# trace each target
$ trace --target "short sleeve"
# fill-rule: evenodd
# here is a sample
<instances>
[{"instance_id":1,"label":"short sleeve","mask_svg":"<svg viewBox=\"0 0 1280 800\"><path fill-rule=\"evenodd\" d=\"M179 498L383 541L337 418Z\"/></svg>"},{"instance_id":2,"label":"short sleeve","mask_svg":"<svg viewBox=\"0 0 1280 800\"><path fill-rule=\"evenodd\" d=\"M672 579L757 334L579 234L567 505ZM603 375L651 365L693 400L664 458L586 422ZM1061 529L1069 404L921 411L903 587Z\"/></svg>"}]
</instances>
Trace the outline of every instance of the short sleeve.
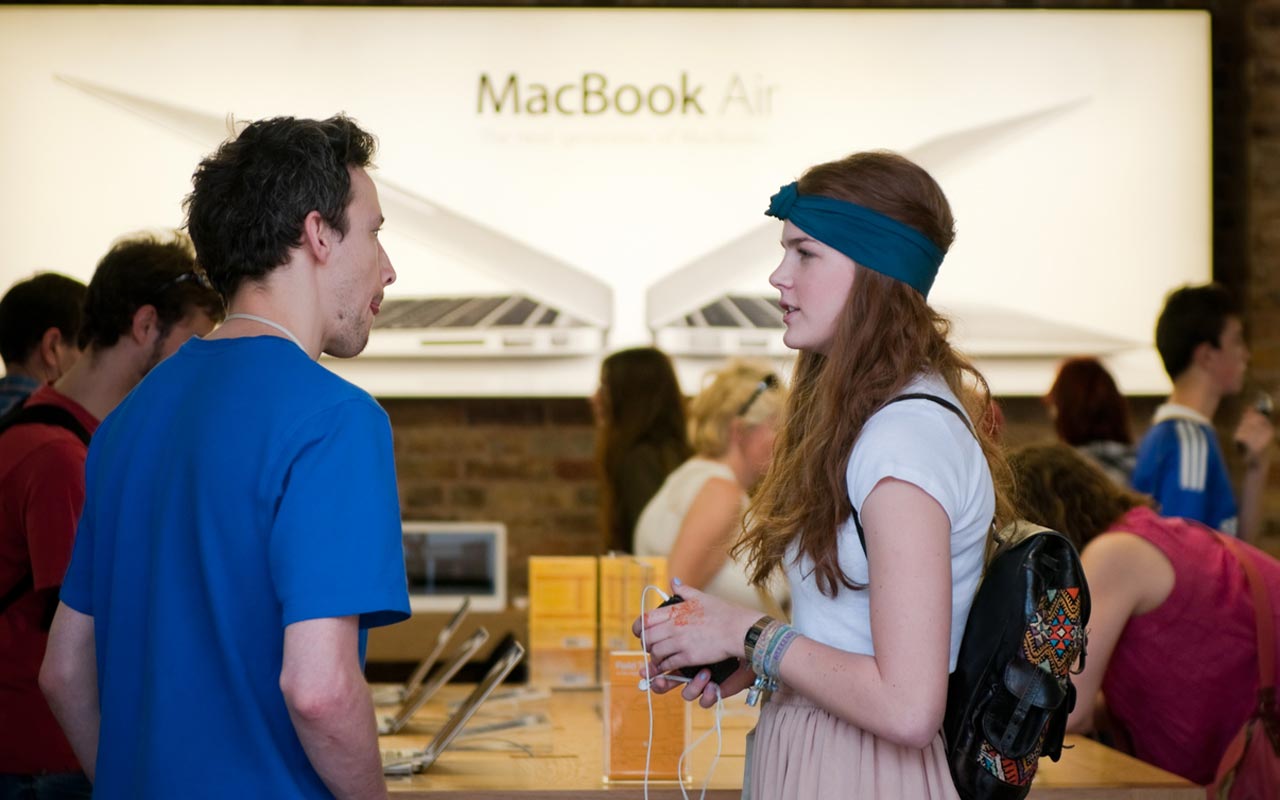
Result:
<instances>
[{"instance_id":1,"label":"short sleeve","mask_svg":"<svg viewBox=\"0 0 1280 800\"><path fill-rule=\"evenodd\" d=\"M936 500L954 525L959 518L964 504L968 454L977 444L963 423L950 411L927 400L898 402L880 411L868 421L855 444L846 471L847 488L853 508L860 510L867 497L881 480L892 478L913 484Z\"/></svg>"},{"instance_id":2,"label":"short sleeve","mask_svg":"<svg viewBox=\"0 0 1280 800\"><path fill-rule=\"evenodd\" d=\"M1195 519L1209 525L1206 487L1210 454L1210 446L1202 426L1186 420L1175 420L1158 426L1143 443L1133 478L1134 488L1151 496L1159 503L1161 516Z\"/></svg>"},{"instance_id":3,"label":"short sleeve","mask_svg":"<svg viewBox=\"0 0 1280 800\"><path fill-rule=\"evenodd\" d=\"M270 570L283 611L283 625L310 619L359 615L362 629L389 624L408 618L409 610L391 432L386 413L369 398L357 398L342 403L303 422L285 446L286 467L269 543Z\"/></svg>"},{"instance_id":4,"label":"short sleeve","mask_svg":"<svg viewBox=\"0 0 1280 800\"><path fill-rule=\"evenodd\" d=\"M96 539L91 521L92 515L88 498L86 497L76 530L70 561L63 578L59 596L61 601L82 614L93 616L94 612L93 593L94 584L93 575Z\"/></svg>"},{"instance_id":5,"label":"short sleeve","mask_svg":"<svg viewBox=\"0 0 1280 800\"><path fill-rule=\"evenodd\" d=\"M83 446L78 442L53 441L32 452L23 468L27 482L23 489L23 523L27 538L34 588L38 590L56 587L62 584L71 557L76 530L84 503L85 491Z\"/></svg>"}]
</instances>

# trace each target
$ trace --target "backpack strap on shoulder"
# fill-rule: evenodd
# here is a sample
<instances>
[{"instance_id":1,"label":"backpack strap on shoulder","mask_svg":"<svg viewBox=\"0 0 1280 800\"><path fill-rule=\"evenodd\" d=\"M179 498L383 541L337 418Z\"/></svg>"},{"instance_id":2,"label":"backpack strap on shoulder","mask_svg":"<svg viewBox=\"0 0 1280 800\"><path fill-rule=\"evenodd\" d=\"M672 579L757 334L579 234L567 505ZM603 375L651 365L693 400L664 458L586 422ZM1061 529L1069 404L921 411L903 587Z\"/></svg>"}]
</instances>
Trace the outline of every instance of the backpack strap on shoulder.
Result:
<instances>
[{"instance_id":1,"label":"backpack strap on shoulder","mask_svg":"<svg viewBox=\"0 0 1280 800\"><path fill-rule=\"evenodd\" d=\"M927 393L906 393L894 397L885 402L876 413L892 404L908 400L927 400L945 408L953 413L959 418L966 428L976 439L977 435L970 421L961 409L946 399ZM856 531L865 557L866 553L865 534L861 525L857 508L853 508L852 515Z\"/></svg>"},{"instance_id":2,"label":"backpack strap on shoulder","mask_svg":"<svg viewBox=\"0 0 1280 800\"><path fill-rule=\"evenodd\" d=\"M87 447L90 442L90 434L71 412L61 407L45 404L38 404L33 406L20 405L0 416L0 435L14 427L32 424L44 424L63 428L71 432ZM19 599L35 587L29 563L21 578L0 596L0 614L2 614Z\"/></svg>"},{"instance_id":3,"label":"backpack strap on shoulder","mask_svg":"<svg viewBox=\"0 0 1280 800\"><path fill-rule=\"evenodd\" d=\"M42 424L60 427L72 433L87 447L90 442L90 434L74 415L62 407L42 403L32 406L22 405L0 416L0 435L12 427L30 424Z\"/></svg>"}]
</instances>

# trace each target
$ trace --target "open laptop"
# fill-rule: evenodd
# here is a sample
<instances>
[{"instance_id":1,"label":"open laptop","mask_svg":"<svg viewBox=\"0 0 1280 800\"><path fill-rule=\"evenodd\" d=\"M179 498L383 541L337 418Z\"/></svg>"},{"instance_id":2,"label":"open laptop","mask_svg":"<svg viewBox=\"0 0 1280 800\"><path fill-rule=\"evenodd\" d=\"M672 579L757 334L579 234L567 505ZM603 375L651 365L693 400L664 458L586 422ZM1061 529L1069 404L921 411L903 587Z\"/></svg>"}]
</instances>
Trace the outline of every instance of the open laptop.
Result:
<instances>
[{"instance_id":1,"label":"open laptop","mask_svg":"<svg viewBox=\"0 0 1280 800\"><path fill-rule=\"evenodd\" d=\"M452 658L428 681L424 683L413 693L407 696L394 714L378 720L378 731L381 736L397 733L402 730L415 713L442 687L448 683L475 654L488 638L488 631L481 626L464 641Z\"/></svg>"},{"instance_id":2,"label":"open laptop","mask_svg":"<svg viewBox=\"0 0 1280 800\"><path fill-rule=\"evenodd\" d=\"M398 775L416 773L429 768L456 738L489 695L500 685L523 658L526 649L517 641L513 641L498 658L485 677L475 688L460 707L449 718L423 750L382 750L383 774Z\"/></svg>"},{"instance_id":3,"label":"open laptop","mask_svg":"<svg viewBox=\"0 0 1280 800\"><path fill-rule=\"evenodd\" d=\"M388 705L401 702L415 693L419 688L432 668L443 653L448 643L459 628L471 605L470 597L464 597L461 605L439 633L434 646L427 656L419 662L414 671L404 684L397 686L378 687L373 693L374 705Z\"/></svg>"}]
</instances>

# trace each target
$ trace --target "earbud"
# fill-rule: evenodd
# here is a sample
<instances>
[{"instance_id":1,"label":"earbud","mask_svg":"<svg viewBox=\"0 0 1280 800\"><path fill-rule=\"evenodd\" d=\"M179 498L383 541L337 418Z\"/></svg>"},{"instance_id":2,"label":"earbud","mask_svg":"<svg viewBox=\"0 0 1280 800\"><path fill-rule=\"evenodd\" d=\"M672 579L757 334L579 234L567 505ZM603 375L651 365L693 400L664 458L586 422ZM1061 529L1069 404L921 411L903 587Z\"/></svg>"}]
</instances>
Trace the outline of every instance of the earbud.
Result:
<instances>
[{"instance_id":1,"label":"earbud","mask_svg":"<svg viewBox=\"0 0 1280 800\"><path fill-rule=\"evenodd\" d=\"M660 676L671 681L689 683L693 680L681 675L667 674ZM651 680L647 678L641 678L638 684L638 689L642 691L648 691L651 686Z\"/></svg>"}]
</instances>

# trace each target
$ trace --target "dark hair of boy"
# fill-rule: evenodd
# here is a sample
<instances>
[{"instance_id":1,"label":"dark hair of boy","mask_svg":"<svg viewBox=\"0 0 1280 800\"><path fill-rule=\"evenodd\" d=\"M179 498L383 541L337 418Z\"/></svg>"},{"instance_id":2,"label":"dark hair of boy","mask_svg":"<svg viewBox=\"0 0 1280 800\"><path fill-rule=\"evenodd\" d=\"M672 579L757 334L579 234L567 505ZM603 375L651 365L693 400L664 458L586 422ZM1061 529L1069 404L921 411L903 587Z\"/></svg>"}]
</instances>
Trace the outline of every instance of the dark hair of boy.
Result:
<instances>
[{"instance_id":1,"label":"dark hair of boy","mask_svg":"<svg viewBox=\"0 0 1280 800\"><path fill-rule=\"evenodd\" d=\"M1158 319L1156 329L1156 346L1168 375L1174 381L1191 365L1196 348L1204 342L1219 349L1221 336L1228 320L1241 314L1240 306L1225 287L1215 282L1200 286L1183 286L1169 295Z\"/></svg>"},{"instance_id":2,"label":"dark hair of boy","mask_svg":"<svg viewBox=\"0 0 1280 800\"><path fill-rule=\"evenodd\" d=\"M50 328L56 328L61 334L63 341L73 345L77 342L82 320L82 308L87 289L83 283L67 276L51 272L38 274L13 285L0 300L0 356L7 365L21 364L28 358Z\"/></svg>"}]
</instances>

